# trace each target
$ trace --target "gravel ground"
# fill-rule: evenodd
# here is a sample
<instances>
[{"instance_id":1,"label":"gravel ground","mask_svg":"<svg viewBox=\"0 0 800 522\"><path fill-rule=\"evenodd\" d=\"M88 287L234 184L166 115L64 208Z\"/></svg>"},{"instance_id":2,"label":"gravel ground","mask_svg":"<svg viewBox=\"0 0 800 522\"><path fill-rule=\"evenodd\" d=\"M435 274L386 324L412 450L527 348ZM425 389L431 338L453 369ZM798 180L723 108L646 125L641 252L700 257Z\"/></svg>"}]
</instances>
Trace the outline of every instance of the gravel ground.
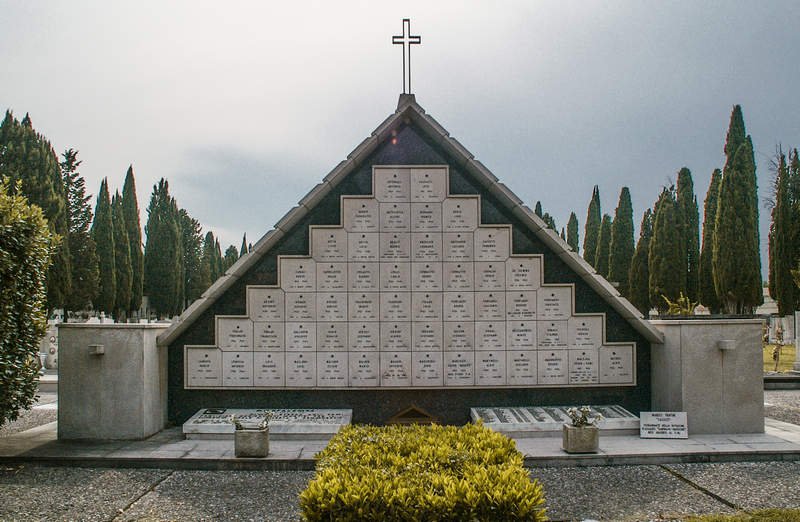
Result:
<instances>
[{"instance_id":1,"label":"gravel ground","mask_svg":"<svg viewBox=\"0 0 800 522\"><path fill-rule=\"evenodd\" d=\"M0 427L0 437L23 431L45 424L52 422L57 420L57 409L42 408L40 406L51 405L57 401L57 393L40 393L38 401L31 410L24 410L20 412L17 420L11 423L6 424Z\"/></svg>"},{"instance_id":2,"label":"gravel ground","mask_svg":"<svg viewBox=\"0 0 800 522\"><path fill-rule=\"evenodd\" d=\"M765 416L789 423L800 425L800 390L765 390Z\"/></svg>"}]
</instances>

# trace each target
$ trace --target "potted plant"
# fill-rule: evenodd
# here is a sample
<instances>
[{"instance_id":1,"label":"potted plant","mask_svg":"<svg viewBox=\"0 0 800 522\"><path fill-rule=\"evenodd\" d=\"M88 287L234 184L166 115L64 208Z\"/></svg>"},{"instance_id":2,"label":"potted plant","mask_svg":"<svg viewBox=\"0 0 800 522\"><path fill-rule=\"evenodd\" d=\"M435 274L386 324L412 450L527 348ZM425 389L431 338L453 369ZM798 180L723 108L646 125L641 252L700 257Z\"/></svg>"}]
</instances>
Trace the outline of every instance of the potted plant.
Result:
<instances>
[{"instance_id":1,"label":"potted plant","mask_svg":"<svg viewBox=\"0 0 800 522\"><path fill-rule=\"evenodd\" d=\"M592 412L590 406L583 406L579 408L573 407L567 409L567 413L570 418L571 422L563 424L562 437L562 448L568 453L597 453L599 446L599 429L597 425L599 421L603 418L601 414Z\"/></svg>"},{"instance_id":2,"label":"potted plant","mask_svg":"<svg viewBox=\"0 0 800 522\"><path fill-rule=\"evenodd\" d=\"M259 423L254 425L250 424L243 424L234 414L228 419L234 426L234 448L236 457L252 457L261 458L266 457L269 453L269 422L272 416L272 412L267 411L264 415Z\"/></svg>"}]
</instances>

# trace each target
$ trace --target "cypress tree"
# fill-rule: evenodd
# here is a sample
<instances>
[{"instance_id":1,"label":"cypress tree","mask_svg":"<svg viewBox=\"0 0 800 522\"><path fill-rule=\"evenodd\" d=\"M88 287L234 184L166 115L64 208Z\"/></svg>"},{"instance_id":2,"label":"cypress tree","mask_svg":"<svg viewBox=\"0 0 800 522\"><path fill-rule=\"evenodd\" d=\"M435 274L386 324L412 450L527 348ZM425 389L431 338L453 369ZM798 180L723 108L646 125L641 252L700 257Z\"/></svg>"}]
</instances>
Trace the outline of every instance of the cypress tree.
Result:
<instances>
[{"instance_id":1,"label":"cypress tree","mask_svg":"<svg viewBox=\"0 0 800 522\"><path fill-rule=\"evenodd\" d=\"M664 298L674 301L680 297L682 279L680 273L683 263L680 251L680 243L681 237L678 225L678 210L674 187L663 189L655 206L655 211L653 221L653 235L650 243L648 264L649 278L649 292L651 304L662 312L667 310L668 306Z\"/></svg>"},{"instance_id":2,"label":"cypress tree","mask_svg":"<svg viewBox=\"0 0 800 522\"><path fill-rule=\"evenodd\" d=\"M87 309L97 295L98 287L99 269L95 243L91 236L89 231L92 220L92 212L90 206L91 195L85 195L85 181L77 170L81 163L77 158L78 151L69 148L62 155L61 169L63 182L68 204L67 216L70 252L71 290L65 302L65 311L70 310L74 311Z\"/></svg>"},{"instance_id":3,"label":"cypress tree","mask_svg":"<svg viewBox=\"0 0 800 522\"><path fill-rule=\"evenodd\" d=\"M227 268L224 265L220 244L218 239L215 239L215 255L216 277L211 281L216 281L216 279L222 276L225 272ZM238 258L238 252L237 254L237 260Z\"/></svg>"},{"instance_id":4,"label":"cypress tree","mask_svg":"<svg viewBox=\"0 0 800 522\"><path fill-rule=\"evenodd\" d=\"M185 307L194 301L209 287L210 273L202 270L203 250L203 239L201 226L198 220L191 217L185 209L179 209L179 221L181 226L182 248L184 275L184 295L182 301Z\"/></svg>"},{"instance_id":5,"label":"cypress tree","mask_svg":"<svg viewBox=\"0 0 800 522\"><path fill-rule=\"evenodd\" d=\"M571 212L567 225L567 229L566 240L575 253L579 253L579 234L578 230L579 226L577 218L574 212Z\"/></svg>"},{"instance_id":6,"label":"cypress tree","mask_svg":"<svg viewBox=\"0 0 800 522\"><path fill-rule=\"evenodd\" d=\"M604 214L602 220L599 234L598 235L595 263L594 265L597 272L605 278L609 277L609 262L612 222L611 218L608 214Z\"/></svg>"},{"instance_id":7,"label":"cypress tree","mask_svg":"<svg viewBox=\"0 0 800 522\"><path fill-rule=\"evenodd\" d=\"M545 212L543 218L543 219L549 228L557 232L557 227L556 223L554 219L549 213Z\"/></svg>"},{"instance_id":8,"label":"cypress tree","mask_svg":"<svg viewBox=\"0 0 800 522\"><path fill-rule=\"evenodd\" d=\"M235 246L231 245L225 250L224 263L224 270L227 271L230 267L234 265L238 259L238 251Z\"/></svg>"},{"instance_id":9,"label":"cypress tree","mask_svg":"<svg viewBox=\"0 0 800 522\"><path fill-rule=\"evenodd\" d=\"M629 292L628 297L631 302L646 318L651 308L651 304L649 292L649 249L652 236L653 220L652 210L648 208L643 215L640 228L640 234L634 255L631 262L631 266L629 274Z\"/></svg>"},{"instance_id":10,"label":"cypress tree","mask_svg":"<svg viewBox=\"0 0 800 522\"><path fill-rule=\"evenodd\" d=\"M122 204L130 253L132 274L131 283L131 299L127 308L131 313L139 310L141 306L143 289L143 259L141 226L139 209L133 169L131 164L126 173L122 194Z\"/></svg>"},{"instance_id":11,"label":"cypress tree","mask_svg":"<svg viewBox=\"0 0 800 522\"><path fill-rule=\"evenodd\" d=\"M758 209L755 164L751 138L746 134L740 106L736 105L733 110L725 146L726 162L723 171L716 217L712 259L715 289L725 312L733 314L750 314L763 300L759 250Z\"/></svg>"},{"instance_id":12,"label":"cypress tree","mask_svg":"<svg viewBox=\"0 0 800 522\"><path fill-rule=\"evenodd\" d=\"M563 226L561 229L560 236L562 240L566 242L566 234L565 229Z\"/></svg>"},{"instance_id":13,"label":"cypress tree","mask_svg":"<svg viewBox=\"0 0 800 522\"><path fill-rule=\"evenodd\" d=\"M540 201L537 201L535 205L534 213L541 218L543 218L543 211L542 206Z\"/></svg>"},{"instance_id":14,"label":"cypress tree","mask_svg":"<svg viewBox=\"0 0 800 522\"><path fill-rule=\"evenodd\" d=\"M177 214L177 206L169 194L168 182L163 178L154 186L147 212L148 218L145 228L146 242L144 254L144 292L149 298L151 308L161 317L173 314L180 306L180 290L182 286L182 261L180 228L176 218Z\"/></svg>"},{"instance_id":15,"label":"cypress tree","mask_svg":"<svg viewBox=\"0 0 800 522\"><path fill-rule=\"evenodd\" d=\"M797 216L793 216L790 189L790 170L787 164L785 155L779 150L776 161L775 200L772 215L770 246L770 265L771 269L770 278L772 296L778 304L779 315L784 316L792 314L795 310L798 290L790 271L797 266L797 260L793 243L795 229L797 225Z\"/></svg>"},{"instance_id":16,"label":"cypress tree","mask_svg":"<svg viewBox=\"0 0 800 522\"><path fill-rule=\"evenodd\" d=\"M95 310L113 314L116 296L116 272L114 231L111 202L108 187L107 177L101 181L100 189L98 194L94 220L91 229L91 236L95 243L98 260L99 276L98 294L94 304Z\"/></svg>"},{"instance_id":17,"label":"cypress tree","mask_svg":"<svg viewBox=\"0 0 800 522\"><path fill-rule=\"evenodd\" d=\"M208 288L216 279L211 277L218 272L217 268L216 253L216 242L213 234L210 230L205 236L202 249L201 274L200 279L205 286L204 290Z\"/></svg>"},{"instance_id":18,"label":"cypress tree","mask_svg":"<svg viewBox=\"0 0 800 522\"><path fill-rule=\"evenodd\" d=\"M699 213L696 196L693 191L693 182L690 170L684 166L678 173L677 184L677 202L679 211L678 215L681 234L680 246L682 259L685 259L685 269L681 271L684 279L682 286L683 293L692 301L696 301L698 297L699 271Z\"/></svg>"},{"instance_id":19,"label":"cypress tree","mask_svg":"<svg viewBox=\"0 0 800 522\"><path fill-rule=\"evenodd\" d=\"M132 271L130 250L127 233L122 197L117 191L111 201L114 242L114 255L116 275L115 296L115 316L118 322L125 320L131 300Z\"/></svg>"},{"instance_id":20,"label":"cypress tree","mask_svg":"<svg viewBox=\"0 0 800 522\"><path fill-rule=\"evenodd\" d=\"M618 289L622 295L629 296L629 275L631 264L635 249L634 243L633 214L630 192L628 187L623 187L620 193L618 205L616 209L611 232L611 240L609 258L609 279L619 283Z\"/></svg>"},{"instance_id":21,"label":"cypress tree","mask_svg":"<svg viewBox=\"0 0 800 522\"><path fill-rule=\"evenodd\" d=\"M720 309L720 304L714 285L712 256L713 246L713 240L719 191L722 176L720 169L715 169L712 174L710 183L704 203L704 211L702 248L699 259L698 300L714 314L719 313Z\"/></svg>"},{"instance_id":22,"label":"cypress tree","mask_svg":"<svg viewBox=\"0 0 800 522\"><path fill-rule=\"evenodd\" d=\"M245 256L248 252L248 246L246 238L246 232L243 236L243 238L242 243L240 249L240 255L239 253L240 258Z\"/></svg>"},{"instance_id":23,"label":"cypress tree","mask_svg":"<svg viewBox=\"0 0 800 522\"><path fill-rule=\"evenodd\" d=\"M599 189L596 184L593 190L592 197L588 206L587 215L585 226L583 248L583 257L588 263L594 266L596 259L598 236L600 232L601 220L601 211Z\"/></svg>"}]
</instances>

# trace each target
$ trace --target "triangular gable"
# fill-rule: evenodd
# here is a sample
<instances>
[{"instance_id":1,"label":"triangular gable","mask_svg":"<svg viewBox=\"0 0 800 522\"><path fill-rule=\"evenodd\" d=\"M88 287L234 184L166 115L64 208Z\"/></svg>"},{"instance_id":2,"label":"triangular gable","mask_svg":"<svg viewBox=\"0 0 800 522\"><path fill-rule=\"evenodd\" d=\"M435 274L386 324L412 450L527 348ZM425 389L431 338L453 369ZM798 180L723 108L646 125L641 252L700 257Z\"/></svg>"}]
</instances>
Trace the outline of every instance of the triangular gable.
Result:
<instances>
[{"instance_id":1,"label":"triangular gable","mask_svg":"<svg viewBox=\"0 0 800 522\"><path fill-rule=\"evenodd\" d=\"M466 171L505 206L547 247L572 270L613 309L650 343L663 344L663 334L641 316L638 310L576 253L553 231L520 199L441 126L417 104L413 95L400 95L397 110L375 129L372 134L361 143L293 208L282 217L271 231L266 234L255 244L253 251L241 258L191 305L180 316L158 339L159 345L169 345L175 340L241 277L265 255L328 194L353 171L374 151L391 136L393 131L404 122L411 122L454 159L454 165Z\"/></svg>"}]
</instances>

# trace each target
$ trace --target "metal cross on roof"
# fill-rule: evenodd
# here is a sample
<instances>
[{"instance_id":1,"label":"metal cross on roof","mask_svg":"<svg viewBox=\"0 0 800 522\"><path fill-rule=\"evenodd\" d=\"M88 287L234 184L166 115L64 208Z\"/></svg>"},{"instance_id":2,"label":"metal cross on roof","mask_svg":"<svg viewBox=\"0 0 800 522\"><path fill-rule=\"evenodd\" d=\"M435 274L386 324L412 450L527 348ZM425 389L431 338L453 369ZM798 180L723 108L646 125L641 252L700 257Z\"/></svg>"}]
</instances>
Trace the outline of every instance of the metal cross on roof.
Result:
<instances>
[{"instance_id":1,"label":"metal cross on roof","mask_svg":"<svg viewBox=\"0 0 800 522\"><path fill-rule=\"evenodd\" d=\"M421 44L421 36L417 35L412 36L410 33L410 19L403 19L403 35L392 36L392 44L403 45L403 94L411 94L411 69L410 46L413 44Z\"/></svg>"}]
</instances>

